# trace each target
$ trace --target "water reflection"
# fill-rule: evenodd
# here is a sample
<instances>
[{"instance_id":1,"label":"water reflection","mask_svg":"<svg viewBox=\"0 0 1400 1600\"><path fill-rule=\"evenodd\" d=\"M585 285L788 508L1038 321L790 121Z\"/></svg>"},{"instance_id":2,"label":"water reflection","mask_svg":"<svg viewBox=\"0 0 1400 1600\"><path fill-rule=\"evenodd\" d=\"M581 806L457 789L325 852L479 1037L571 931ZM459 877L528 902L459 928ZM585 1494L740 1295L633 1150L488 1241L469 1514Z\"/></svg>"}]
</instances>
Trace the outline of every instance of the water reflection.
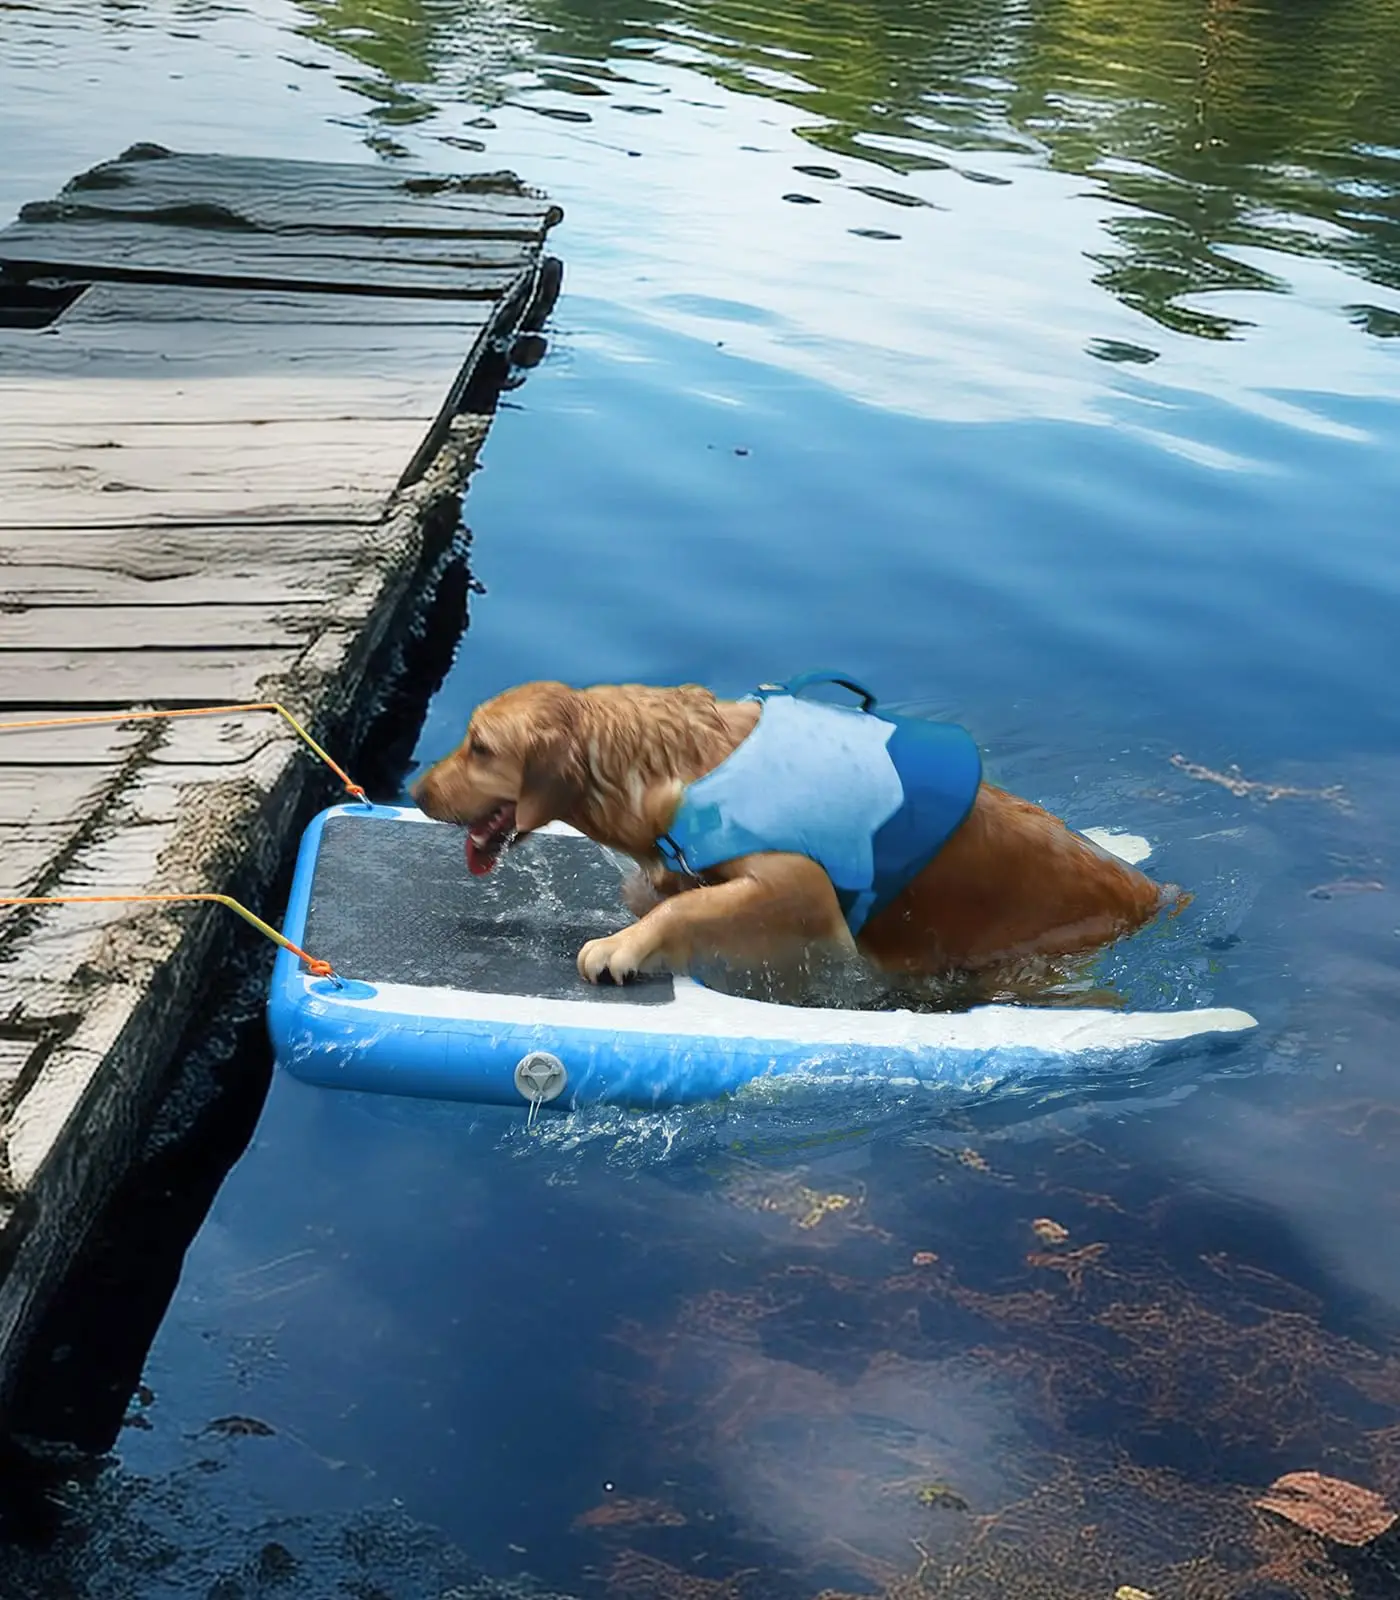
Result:
<instances>
[{"instance_id":1,"label":"water reflection","mask_svg":"<svg viewBox=\"0 0 1400 1600\"><path fill-rule=\"evenodd\" d=\"M192 1254L110 1476L85 1500L66 1555L5 1594L105 1594L477 1594L469 1564L619 1600L809 1600L824 1587L909 1600L1105 1600L1121 1585L1192 1600L1347 1595L1336 1560L1249 1507L1272 1473L1317 1465L1400 1499L1400 1260L1382 1232L1394 1203L1395 833L1396 374L1400 64L1396 0L1241 6L1200 1L701 4L346 0L342 3L0 9L21 45L0 68L0 142L8 151L18 81L35 110L25 152L0 187L30 200L131 140L348 159L373 149L425 163L513 165L565 203L569 285L546 360L498 417L468 508L485 596L422 738L426 757L455 742L471 701L521 676L699 678L732 690L833 653L893 698L969 720L1005 781L1086 825L1123 823L1152 835L1164 873L1199 891L1190 916L1103 964L1145 1005L1207 995L1258 1013L1264 1027L1232 1058L1185 1053L1166 1072L975 1098L710 1107L678 1117L551 1118L529 1135L504 1116L319 1095L284 1079ZM357 1509L397 1499L471 1557L399 1526L361 1527ZM1305 791L1277 801L1220 784L1236 761L1249 781Z\"/></svg>"},{"instance_id":2,"label":"water reflection","mask_svg":"<svg viewBox=\"0 0 1400 1600\"><path fill-rule=\"evenodd\" d=\"M386 131L427 119L450 98L489 108L506 100L588 123L590 99L632 112L659 108L630 102L627 63L682 65L734 93L784 102L799 114L793 131L823 153L889 168L891 173L1014 186L1015 168L977 158L1017 156L1090 181L1091 193L1110 207L1104 247L1093 251L1097 284L1165 328L1206 338L1230 338L1252 323L1237 297L1309 284L1304 260L1330 261L1360 280L1345 313L1362 332L1385 338L1400 332L1400 303L1363 289L1400 290L1396 245L1400 230L1400 2L1253 5L1236 0L1150 0L1127 9L1103 0L1041 0L1028 4L989 4L976 0L887 0L779 7L730 3L585 5L549 0L484 5L452 0L321 0L307 32L361 64L344 82L375 103L368 115L382 149ZM864 186L895 203L938 204L938 187ZM1097 352L1110 361L1151 358L1110 340ZM840 170L810 164L818 189Z\"/></svg>"},{"instance_id":3,"label":"water reflection","mask_svg":"<svg viewBox=\"0 0 1400 1600\"><path fill-rule=\"evenodd\" d=\"M299 29L306 39L329 47L361 70L337 70L342 83L372 103L369 119L377 131L370 141L388 154L402 149L393 142L390 131L431 118L446 98L479 106L484 113L507 98L513 79L532 63L537 26L522 6L507 0L464 3L460 0L311 0L305 9L313 19Z\"/></svg>"}]
</instances>

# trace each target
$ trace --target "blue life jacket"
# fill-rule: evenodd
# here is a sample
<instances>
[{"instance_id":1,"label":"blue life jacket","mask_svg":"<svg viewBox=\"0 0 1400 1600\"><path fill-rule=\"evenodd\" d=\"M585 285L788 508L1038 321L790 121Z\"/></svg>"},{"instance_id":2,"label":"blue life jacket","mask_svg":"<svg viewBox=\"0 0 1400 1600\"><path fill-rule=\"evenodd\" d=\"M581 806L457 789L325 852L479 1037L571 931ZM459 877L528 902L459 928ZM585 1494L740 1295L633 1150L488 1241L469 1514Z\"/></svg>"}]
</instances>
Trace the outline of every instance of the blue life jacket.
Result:
<instances>
[{"instance_id":1,"label":"blue life jacket","mask_svg":"<svg viewBox=\"0 0 1400 1600\"><path fill-rule=\"evenodd\" d=\"M747 698L760 700L760 717L753 731L720 765L685 788L671 828L656 841L661 859L670 870L693 878L735 857L761 852L787 852L809 856L827 871L852 934L891 903L936 854L968 815L981 783L981 752L961 726L880 712L870 692L843 676L811 672L784 686L765 686ZM860 710L798 699L801 690L816 682L840 684L862 696Z\"/></svg>"}]
</instances>

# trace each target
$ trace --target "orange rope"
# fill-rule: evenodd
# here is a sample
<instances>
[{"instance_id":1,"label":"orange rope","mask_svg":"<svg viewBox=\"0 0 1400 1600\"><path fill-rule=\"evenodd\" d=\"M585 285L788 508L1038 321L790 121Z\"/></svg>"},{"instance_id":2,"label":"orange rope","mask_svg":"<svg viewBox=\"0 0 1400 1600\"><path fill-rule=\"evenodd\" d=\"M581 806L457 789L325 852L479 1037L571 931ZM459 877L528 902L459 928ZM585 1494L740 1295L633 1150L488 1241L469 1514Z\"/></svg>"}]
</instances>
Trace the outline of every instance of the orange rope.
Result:
<instances>
[{"instance_id":1,"label":"orange rope","mask_svg":"<svg viewBox=\"0 0 1400 1600\"><path fill-rule=\"evenodd\" d=\"M259 931L302 961L313 976L328 978L339 985L339 980L330 963L312 956L231 897L221 894L192 892L98 895L65 895L22 897L0 897L0 906L33 906L57 904L95 904L151 902L158 903L195 901L212 902L232 910Z\"/></svg>"},{"instance_id":2,"label":"orange rope","mask_svg":"<svg viewBox=\"0 0 1400 1600\"><path fill-rule=\"evenodd\" d=\"M284 706L274 701L198 708L130 710L118 712L21 721L0 722L0 733L84 725L116 723L149 719L165 719L232 714L256 711L272 711L283 717L296 733L329 769L339 778L348 793L360 800L368 799L364 788L352 781L348 775Z\"/></svg>"},{"instance_id":3,"label":"orange rope","mask_svg":"<svg viewBox=\"0 0 1400 1600\"><path fill-rule=\"evenodd\" d=\"M314 753L335 774L351 797L367 801L366 791L352 779L285 707L275 701L194 708L129 710L64 717L0 722L0 733L156 719L238 714L254 711L271 711L279 714ZM55 904L152 903L200 901L216 903L229 908L264 935L299 958L313 975L340 982L330 963L310 955L230 896L214 893L182 893L0 897L0 906L33 906Z\"/></svg>"}]
</instances>

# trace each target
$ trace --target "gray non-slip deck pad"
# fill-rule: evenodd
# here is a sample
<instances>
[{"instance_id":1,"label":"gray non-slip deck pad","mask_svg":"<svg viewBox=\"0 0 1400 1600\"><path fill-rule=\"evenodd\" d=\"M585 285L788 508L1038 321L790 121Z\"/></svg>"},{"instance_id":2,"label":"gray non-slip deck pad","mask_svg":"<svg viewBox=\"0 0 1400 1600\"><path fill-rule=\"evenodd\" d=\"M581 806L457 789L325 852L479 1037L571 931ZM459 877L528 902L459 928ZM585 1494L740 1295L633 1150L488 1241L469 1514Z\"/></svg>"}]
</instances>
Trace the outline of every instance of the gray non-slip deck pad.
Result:
<instances>
[{"instance_id":1,"label":"gray non-slip deck pad","mask_svg":"<svg viewBox=\"0 0 1400 1600\"><path fill-rule=\"evenodd\" d=\"M670 977L649 977L624 986L591 986L578 977L575 964L578 948L588 940L615 932L630 920L619 899L619 874L600 847L578 836L527 840L505 854L490 874L473 878L465 867L463 834L453 827L387 822L382 816L344 814L328 817L322 834L305 925L304 944L343 976L375 983L399 983L615 1005L665 1004L673 995Z\"/></svg>"}]
</instances>

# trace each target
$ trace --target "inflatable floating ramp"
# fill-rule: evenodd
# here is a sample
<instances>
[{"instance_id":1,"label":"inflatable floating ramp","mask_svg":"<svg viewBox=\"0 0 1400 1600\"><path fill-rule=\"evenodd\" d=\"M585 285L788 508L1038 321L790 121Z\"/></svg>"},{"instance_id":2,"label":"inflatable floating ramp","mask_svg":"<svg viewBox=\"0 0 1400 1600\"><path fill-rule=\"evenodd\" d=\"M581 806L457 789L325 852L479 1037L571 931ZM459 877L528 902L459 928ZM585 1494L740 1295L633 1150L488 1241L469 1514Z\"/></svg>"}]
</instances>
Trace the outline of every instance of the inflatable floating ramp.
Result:
<instances>
[{"instance_id":1,"label":"inflatable floating ramp","mask_svg":"<svg viewBox=\"0 0 1400 1600\"><path fill-rule=\"evenodd\" d=\"M334 968L335 979L313 975L290 951L279 952L273 975L268 1019L278 1062L301 1080L327 1087L520 1106L611 1104L653 1108L712 1099L773 1075L856 1076L963 1085L1067 1069L1090 1053L1134 1051L1255 1026L1248 1013L1226 1008L1160 1013L992 1005L949 1014L795 1007L730 996L681 977L655 976L621 987L591 987L576 975L578 946L621 925L618 871L602 848L558 823L521 842L487 878L468 877L460 829L431 821L415 809L354 803L332 807L311 821L301 845L284 931L288 938Z\"/></svg>"}]
</instances>

